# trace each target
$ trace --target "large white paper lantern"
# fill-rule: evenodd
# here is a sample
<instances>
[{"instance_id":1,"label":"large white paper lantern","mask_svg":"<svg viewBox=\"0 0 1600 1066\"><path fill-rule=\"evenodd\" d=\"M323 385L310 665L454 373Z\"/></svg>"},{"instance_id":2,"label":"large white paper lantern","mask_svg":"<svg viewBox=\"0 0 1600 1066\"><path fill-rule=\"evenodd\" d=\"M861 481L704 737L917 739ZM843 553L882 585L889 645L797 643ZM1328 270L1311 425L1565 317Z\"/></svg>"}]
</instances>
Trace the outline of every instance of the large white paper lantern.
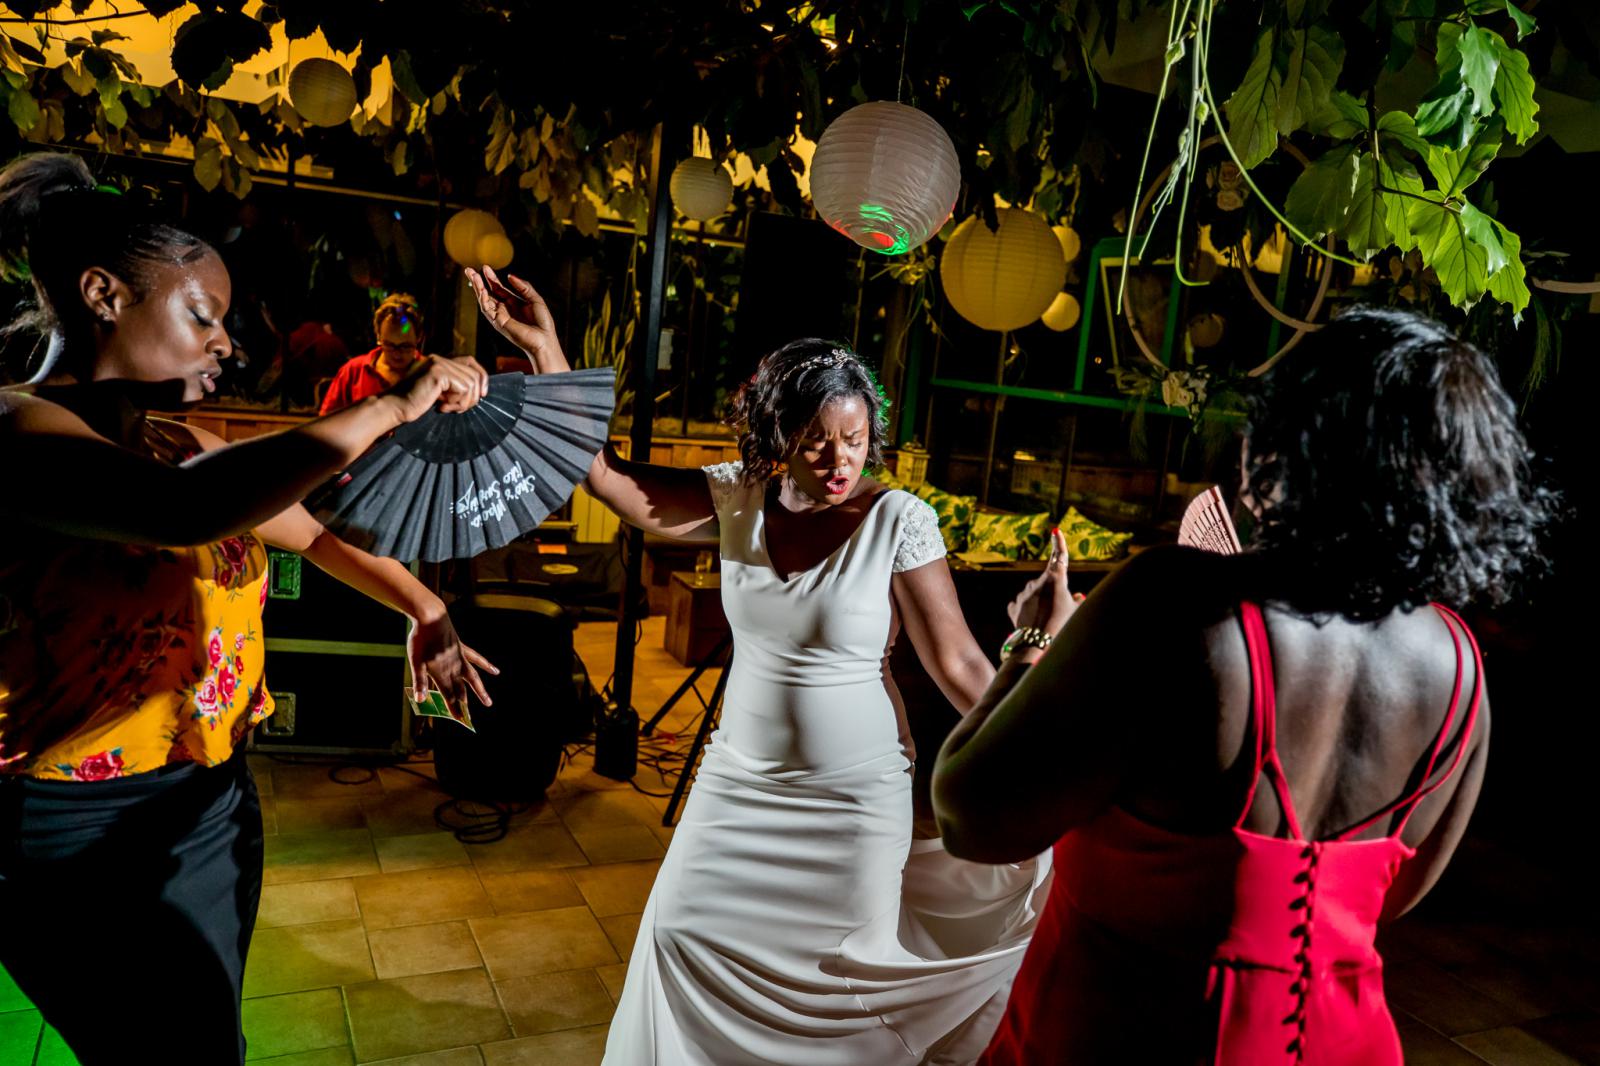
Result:
<instances>
[{"instance_id":1,"label":"large white paper lantern","mask_svg":"<svg viewBox=\"0 0 1600 1066\"><path fill-rule=\"evenodd\" d=\"M692 157L683 160L674 168L669 181L669 189L673 203L679 212L690 219L705 221L723 214L729 208L733 192L732 179L725 167L710 158Z\"/></svg>"},{"instance_id":2,"label":"large white paper lantern","mask_svg":"<svg viewBox=\"0 0 1600 1066\"><path fill-rule=\"evenodd\" d=\"M1051 305L1065 282L1066 265L1058 238L1041 217L1021 208L1005 208L998 211L999 228L991 231L980 215L968 219L960 225L945 247L940 270L944 292L955 310L967 320L985 329L1002 331L1018 329L1037 320Z\"/></svg>"},{"instance_id":3,"label":"large white paper lantern","mask_svg":"<svg viewBox=\"0 0 1600 1066\"><path fill-rule=\"evenodd\" d=\"M848 110L824 131L811 161L810 190L818 215L835 229L869 250L891 255L906 252L928 241L950 217L960 188L960 167L953 143L939 123L920 110L893 102L868 102Z\"/></svg>"},{"instance_id":4,"label":"large white paper lantern","mask_svg":"<svg viewBox=\"0 0 1600 1066\"><path fill-rule=\"evenodd\" d=\"M1057 332L1063 332L1070 329L1077 324L1081 316L1081 304L1073 293L1061 292L1054 299L1050 305L1041 316L1042 323L1048 328Z\"/></svg>"},{"instance_id":5,"label":"large white paper lantern","mask_svg":"<svg viewBox=\"0 0 1600 1066\"><path fill-rule=\"evenodd\" d=\"M309 58L296 65L289 77L289 98L296 111L309 123L316 126L336 126L348 121L357 102L357 91L351 73L337 62L323 58Z\"/></svg>"},{"instance_id":6,"label":"large white paper lantern","mask_svg":"<svg viewBox=\"0 0 1600 1066\"><path fill-rule=\"evenodd\" d=\"M469 208L460 211L449 219L444 228L443 241L446 252L452 260L463 266L479 267L485 263L479 256L485 238L496 236L505 238L505 231L497 219L486 211ZM490 263L497 268L502 264Z\"/></svg>"},{"instance_id":7,"label":"large white paper lantern","mask_svg":"<svg viewBox=\"0 0 1600 1066\"><path fill-rule=\"evenodd\" d=\"M514 256L513 243L504 232L486 234L479 238L475 246L476 266L481 264L498 270L510 265Z\"/></svg>"}]
</instances>

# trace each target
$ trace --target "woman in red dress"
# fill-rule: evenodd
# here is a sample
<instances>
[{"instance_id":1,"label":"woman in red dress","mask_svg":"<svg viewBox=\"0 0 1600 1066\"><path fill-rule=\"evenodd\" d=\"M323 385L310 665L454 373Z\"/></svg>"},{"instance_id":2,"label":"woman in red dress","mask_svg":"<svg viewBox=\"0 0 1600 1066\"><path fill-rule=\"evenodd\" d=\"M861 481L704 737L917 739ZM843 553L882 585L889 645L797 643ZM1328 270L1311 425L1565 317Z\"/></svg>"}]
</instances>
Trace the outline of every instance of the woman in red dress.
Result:
<instances>
[{"instance_id":1,"label":"woman in red dress","mask_svg":"<svg viewBox=\"0 0 1600 1066\"><path fill-rule=\"evenodd\" d=\"M1441 875L1463 833L1482 784L1490 732L1481 658L1470 632L1444 603L1501 602L1537 558L1536 538L1554 503L1529 477L1530 454L1490 359L1431 321L1405 311L1358 307L1330 323L1278 372L1246 439L1243 498L1258 520L1249 551L1228 557L1177 546L1137 556L1074 612L1062 558L1018 598L1010 653L983 701L950 735L934 772L934 800L948 849L963 857L1005 863L1054 847L1057 881L985 1062L993 1066L1053 1063L1391 1064L1402 1061L1374 944L1378 924L1410 909Z\"/></svg>"}]
</instances>

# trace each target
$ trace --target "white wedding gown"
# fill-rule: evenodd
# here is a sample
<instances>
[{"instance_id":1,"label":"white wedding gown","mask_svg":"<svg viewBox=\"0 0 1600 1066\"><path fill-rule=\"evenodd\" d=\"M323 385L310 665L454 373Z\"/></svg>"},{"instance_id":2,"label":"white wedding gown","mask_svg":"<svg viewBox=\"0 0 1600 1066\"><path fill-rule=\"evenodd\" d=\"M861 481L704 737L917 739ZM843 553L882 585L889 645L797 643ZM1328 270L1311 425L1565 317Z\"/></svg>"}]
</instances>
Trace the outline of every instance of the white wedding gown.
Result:
<instances>
[{"instance_id":1,"label":"white wedding gown","mask_svg":"<svg viewBox=\"0 0 1600 1066\"><path fill-rule=\"evenodd\" d=\"M722 598L736 647L719 728L713 735L646 908L607 1043L605 1066L780 1064L827 1066L970 1063L981 1053L998 1021L1048 888L1048 856L1023 864L990 867L953 858L934 840L912 840L912 788L904 728L883 680L891 623L890 575L929 563L945 554L934 514L924 502L900 490L882 494L852 536L819 565L785 579L776 574L765 547L762 487L743 484L737 463L707 468L721 529Z\"/></svg>"}]
</instances>

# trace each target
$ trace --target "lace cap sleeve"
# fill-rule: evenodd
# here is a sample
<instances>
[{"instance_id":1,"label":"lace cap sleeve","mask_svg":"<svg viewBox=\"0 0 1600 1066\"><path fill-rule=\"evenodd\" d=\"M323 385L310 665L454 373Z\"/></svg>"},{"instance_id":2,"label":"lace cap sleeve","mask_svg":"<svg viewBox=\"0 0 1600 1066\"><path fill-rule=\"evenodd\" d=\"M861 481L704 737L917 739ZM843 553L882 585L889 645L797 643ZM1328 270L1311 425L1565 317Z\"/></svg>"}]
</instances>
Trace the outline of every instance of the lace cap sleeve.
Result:
<instances>
[{"instance_id":1,"label":"lace cap sleeve","mask_svg":"<svg viewBox=\"0 0 1600 1066\"><path fill-rule=\"evenodd\" d=\"M742 484L743 466L742 461L734 461L703 467L715 508L720 513L729 498Z\"/></svg>"},{"instance_id":2,"label":"lace cap sleeve","mask_svg":"<svg viewBox=\"0 0 1600 1066\"><path fill-rule=\"evenodd\" d=\"M938 526L938 515L928 503L918 498L913 497L903 516L893 569L897 573L917 568L946 555L946 547Z\"/></svg>"}]
</instances>

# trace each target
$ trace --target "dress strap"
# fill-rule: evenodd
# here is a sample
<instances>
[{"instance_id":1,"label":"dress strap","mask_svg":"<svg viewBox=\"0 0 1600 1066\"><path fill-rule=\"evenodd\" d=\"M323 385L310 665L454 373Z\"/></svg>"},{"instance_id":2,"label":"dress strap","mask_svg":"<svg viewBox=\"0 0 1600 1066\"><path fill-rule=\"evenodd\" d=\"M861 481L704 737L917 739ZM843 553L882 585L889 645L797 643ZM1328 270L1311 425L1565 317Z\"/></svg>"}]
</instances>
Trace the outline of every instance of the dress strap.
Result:
<instances>
[{"instance_id":1,"label":"dress strap","mask_svg":"<svg viewBox=\"0 0 1600 1066\"><path fill-rule=\"evenodd\" d=\"M1263 615L1258 605L1244 601L1239 609L1250 664L1252 684L1252 728L1255 738L1255 762L1251 785L1235 828L1242 828L1249 815L1261 777L1265 774L1271 782L1293 839L1303 839L1286 778L1276 748L1276 712L1275 685L1270 643Z\"/></svg>"},{"instance_id":2,"label":"dress strap","mask_svg":"<svg viewBox=\"0 0 1600 1066\"><path fill-rule=\"evenodd\" d=\"M1388 804L1363 821L1339 834L1338 839L1347 839L1363 831L1381 819L1403 811L1391 836L1399 838L1416 807L1450 778L1460 764L1467 750L1480 708L1483 685L1483 667L1481 651L1473 634L1457 613L1441 605L1433 604L1434 608L1450 633L1456 652L1456 670L1451 699L1439 732L1431 749L1417 789ZM1463 686L1465 659L1460 635L1464 633L1472 649L1474 667L1473 688L1466 720L1461 730L1455 753L1447 769L1435 779L1434 774L1460 707Z\"/></svg>"}]
</instances>

